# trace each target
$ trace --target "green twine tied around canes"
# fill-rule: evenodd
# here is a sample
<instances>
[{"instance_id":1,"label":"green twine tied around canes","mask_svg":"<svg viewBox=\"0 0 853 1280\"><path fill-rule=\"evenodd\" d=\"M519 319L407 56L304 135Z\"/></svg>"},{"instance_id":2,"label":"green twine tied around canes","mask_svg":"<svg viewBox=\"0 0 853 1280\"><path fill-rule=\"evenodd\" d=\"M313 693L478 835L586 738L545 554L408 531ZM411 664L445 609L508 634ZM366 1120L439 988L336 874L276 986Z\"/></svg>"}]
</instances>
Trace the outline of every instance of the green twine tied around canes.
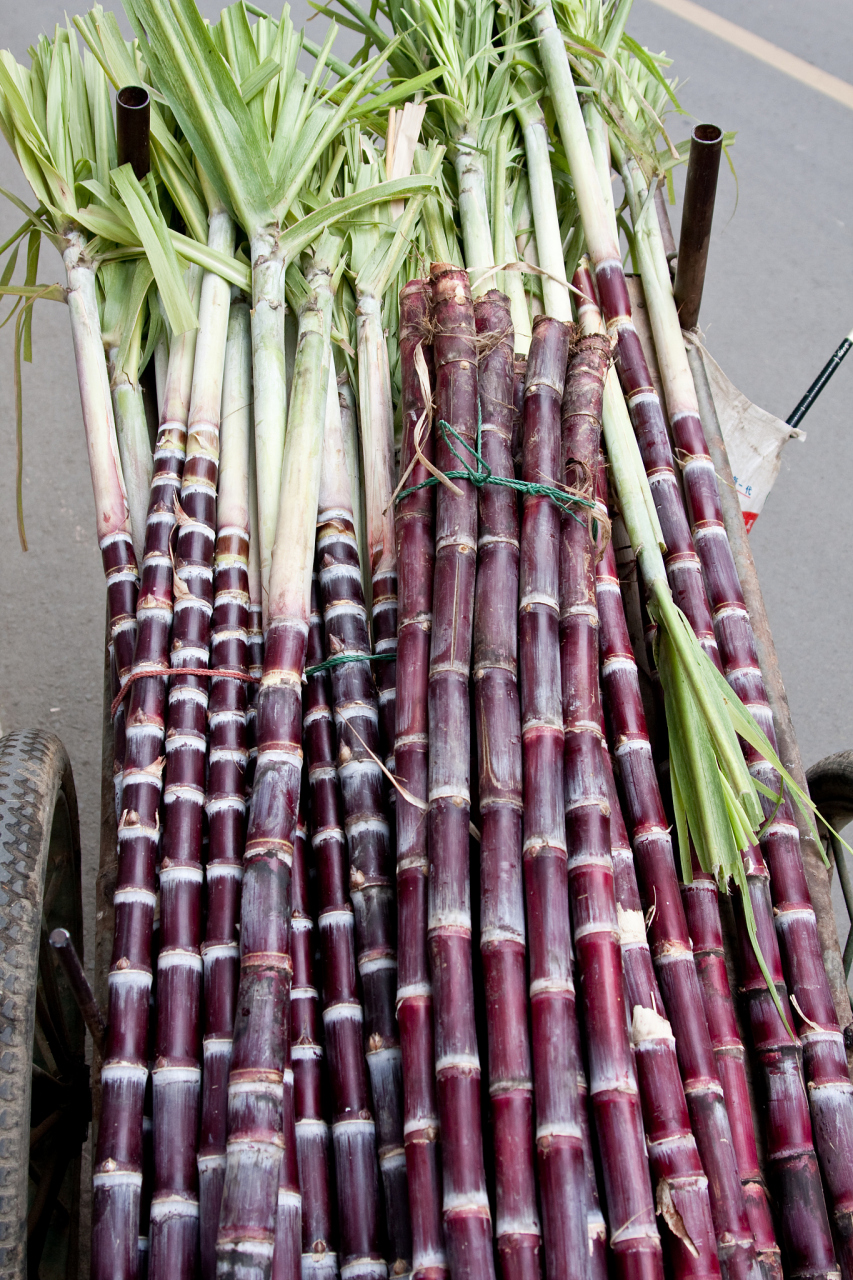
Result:
<instances>
[{"instance_id":1,"label":"green twine tied around canes","mask_svg":"<svg viewBox=\"0 0 853 1280\"><path fill-rule=\"evenodd\" d=\"M438 424L446 443L462 468L443 473L446 479L465 479L477 488L489 485L509 488L526 495L541 496L551 499L561 511L583 524L584 522L573 508L582 507L594 512L596 502L551 485L496 476L482 456L482 412L478 397L477 447L470 445L446 420L439 419ZM341 654L329 658L322 663L306 668L304 672L305 677L313 676L342 663L361 661L370 662L396 660L395 653L365 655ZM418 484L402 490L396 497L396 502L423 488L438 485L439 478L431 476ZM454 440L471 455L476 464L476 471L454 447ZM598 536L598 520L592 519L592 535L595 540Z\"/></svg>"},{"instance_id":2,"label":"green twine tied around canes","mask_svg":"<svg viewBox=\"0 0 853 1280\"><path fill-rule=\"evenodd\" d=\"M525 495L543 496L552 500L561 511L583 524L584 522L573 508L582 507L595 511L595 500L588 499L552 485L496 476L481 455L482 412L478 397L477 447L470 445L446 420L439 419L438 424L445 442L460 464L461 470L451 470L442 474L448 479L465 479L477 488L489 485L511 488ZM436 485L440 482L437 476L431 476L418 484L402 490L396 497L397 502L423 488ZM453 439L469 453L476 463L476 471L454 447ZM598 521L593 519L592 534L595 540L598 536Z\"/></svg>"},{"instance_id":3,"label":"green twine tied around canes","mask_svg":"<svg viewBox=\"0 0 853 1280\"><path fill-rule=\"evenodd\" d=\"M338 665L355 662L395 661L397 656L396 651L391 653L375 654L343 654L335 655L318 664L304 668L303 674L305 678L321 673Z\"/></svg>"}]
</instances>

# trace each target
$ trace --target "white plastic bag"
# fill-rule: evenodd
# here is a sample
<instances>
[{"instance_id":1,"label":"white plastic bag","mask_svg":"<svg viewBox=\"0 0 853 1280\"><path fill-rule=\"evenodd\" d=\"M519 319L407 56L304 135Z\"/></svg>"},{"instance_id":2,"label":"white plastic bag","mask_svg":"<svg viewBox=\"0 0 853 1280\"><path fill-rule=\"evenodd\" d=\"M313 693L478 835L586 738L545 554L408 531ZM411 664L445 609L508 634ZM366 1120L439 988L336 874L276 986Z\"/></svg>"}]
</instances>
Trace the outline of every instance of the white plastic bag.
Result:
<instances>
[{"instance_id":1,"label":"white plastic bag","mask_svg":"<svg viewBox=\"0 0 853 1280\"><path fill-rule=\"evenodd\" d=\"M790 426L751 402L734 386L702 344L691 336L688 340L698 346L703 358L723 438L725 442L747 530L750 531L761 511L780 469L782 448L790 438L806 439L806 432Z\"/></svg>"}]
</instances>

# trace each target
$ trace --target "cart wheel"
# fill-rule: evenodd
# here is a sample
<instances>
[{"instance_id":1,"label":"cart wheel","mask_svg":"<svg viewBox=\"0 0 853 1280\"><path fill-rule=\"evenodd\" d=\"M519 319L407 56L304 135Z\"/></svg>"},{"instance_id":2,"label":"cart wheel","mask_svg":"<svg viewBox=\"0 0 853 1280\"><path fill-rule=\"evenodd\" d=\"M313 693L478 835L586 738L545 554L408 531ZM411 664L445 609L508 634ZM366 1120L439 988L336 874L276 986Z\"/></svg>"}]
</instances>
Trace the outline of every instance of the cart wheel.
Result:
<instances>
[{"instance_id":1,"label":"cart wheel","mask_svg":"<svg viewBox=\"0 0 853 1280\"><path fill-rule=\"evenodd\" d=\"M840 832L853 820L853 751L844 751L824 758L809 769L806 774L811 797L821 814L835 831ZM819 824L825 847L832 850L838 878L851 924L845 942L842 935L842 956L845 975L849 980L853 963L853 865L840 840Z\"/></svg>"},{"instance_id":2,"label":"cart wheel","mask_svg":"<svg viewBox=\"0 0 853 1280\"><path fill-rule=\"evenodd\" d=\"M84 1057L84 1023L47 939L54 926L67 928L79 953L83 955L79 828L76 796L69 758L60 740L52 735L28 730L0 738L0 1091L0 1275L9 1280L76 1280L77 1269L81 1151L91 1116L89 1073Z\"/></svg>"},{"instance_id":3,"label":"cart wheel","mask_svg":"<svg viewBox=\"0 0 853 1280\"><path fill-rule=\"evenodd\" d=\"M810 795L820 812L837 831L853 820L853 751L844 751L826 757L815 764L806 772Z\"/></svg>"}]
</instances>

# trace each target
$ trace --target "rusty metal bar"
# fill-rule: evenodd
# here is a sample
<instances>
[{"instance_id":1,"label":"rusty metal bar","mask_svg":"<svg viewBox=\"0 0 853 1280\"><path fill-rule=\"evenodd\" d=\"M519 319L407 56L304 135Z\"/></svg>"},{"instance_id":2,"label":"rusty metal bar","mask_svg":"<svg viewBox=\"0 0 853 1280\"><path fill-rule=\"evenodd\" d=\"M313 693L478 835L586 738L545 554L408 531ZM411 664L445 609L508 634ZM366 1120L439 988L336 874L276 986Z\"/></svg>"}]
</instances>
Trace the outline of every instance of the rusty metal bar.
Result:
<instances>
[{"instance_id":1,"label":"rusty metal bar","mask_svg":"<svg viewBox=\"0 0 853 1280\"><path fill-rule=\"evenodd\" d=\"M55 950L75 999L96 1046L102 1053L106 1030L106 1023L68 931L63 928L56 928L51 932L49 939L51 947Z\"/></svg>"},{"instance_id":2,"label":"rusty metal bar","mask_svg":"<svg viewBox=\"0 0 853 1280\"><path fill-rule=\"evenodd\" d=\"M693 130L687 171L674 293L682 329L691 329L697 325L705 277L723 137L722 129L712 124L700 124Z\"/></svg>"},{"instance_id":3,"label":"rusty metal bar","mask_svg":"<svg viewBox=\"0 0 853 1280\"><path fill-rule=\"evenodd\" d=\"M130 163L137 178L141 181L150 171L150 98L147 90L140 86L130 85L119 90L116 100L116 137L118 166Z\"/></svg>"}]
</instances>

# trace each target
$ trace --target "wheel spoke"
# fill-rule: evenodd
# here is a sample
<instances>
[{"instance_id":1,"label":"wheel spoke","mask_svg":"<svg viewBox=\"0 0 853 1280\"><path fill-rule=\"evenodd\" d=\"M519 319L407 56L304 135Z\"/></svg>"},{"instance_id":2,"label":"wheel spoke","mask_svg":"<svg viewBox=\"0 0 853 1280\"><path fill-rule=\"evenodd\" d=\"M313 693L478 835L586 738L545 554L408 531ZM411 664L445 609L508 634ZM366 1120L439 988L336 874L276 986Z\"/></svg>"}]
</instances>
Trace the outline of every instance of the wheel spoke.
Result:
<instances>
[{"instance_id":1,"label":"wheel spoke","mask_svg":"<svg viewBox=\"0 0 853 1280\"><path fill-rule=\"evenodd\" d=\"M31 1149L36 1146L47 1133L54 1128L56 1124L62 1120L65 1113L65 1108L56 1110L49 1115L36 1126L30 1130L30 1137L29 1144Z\"/></svg>"},{"instance_id":2,"label":"wheel spoke","mask_svg":"<svg viewBox=\"0 0 853 1280\"><path fill-rule=\"evenodd\" d=\"M63 1004L59 988L58 963L49 944L44 918L41 925L41 942L39 954L39 974L47 1008L55 1033L60 1043L60 1051L64 1056L66 1062L70 1064L74 1056L70 1048L70 1042Z\"/></svg>"},{"instance_id":3,"label":"wheel spoke","mask_svg":"<svg viewBox=\"0 0 853 1280\"><path fill-rule=\"evenodd\" d=\"M39 1033L49 1049L53 1061L60 1075L67 1075L69 1063L63 1043L57 1033L53 1023L40 984L36 994L36 1036L39 1037ZM44 1053L44 1044L38 1045Z\"/></svg>"},{"instance_id":4,"label":"wheel spoke","mask_svg":"<svg viewBox=\"0 0 853 1280\"><path fill-rule=\"evenodd\" d=\"M28 1276L38 1280L39 1267L50 1223L61 1189L66 1170L74 1154L74 1149L70 1134L68 1130L56 1143L42 1169L36 1195L27 1217L27 1250Z\"/></svg>"}]
</instances>

